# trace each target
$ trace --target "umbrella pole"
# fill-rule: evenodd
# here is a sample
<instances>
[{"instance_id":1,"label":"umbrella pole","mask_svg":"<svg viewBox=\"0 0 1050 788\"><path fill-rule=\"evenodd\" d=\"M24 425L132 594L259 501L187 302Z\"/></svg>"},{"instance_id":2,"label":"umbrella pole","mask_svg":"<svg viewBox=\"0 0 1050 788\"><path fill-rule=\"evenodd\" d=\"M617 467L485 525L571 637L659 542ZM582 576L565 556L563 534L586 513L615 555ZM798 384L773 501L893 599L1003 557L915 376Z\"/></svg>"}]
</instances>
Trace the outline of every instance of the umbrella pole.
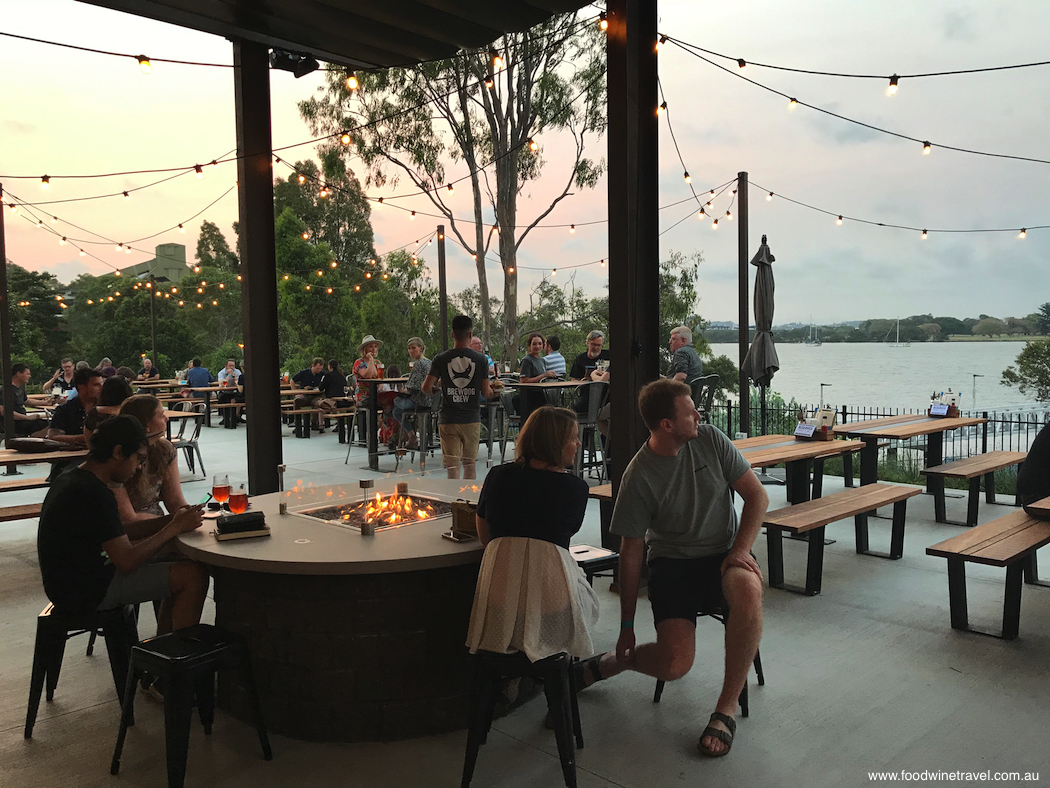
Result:
<instances>
[{"instance_id":1,"label":"umbrella pole","mask_svg":"<svg viewBox=\"0 0 1050 788\"><path fill-rule=\"evenodd\" d=\"M760 412L761 432L762 436L767 434L767 401L766 399L767 387L763 385L760 388Z\"/></svg>"}]
</instances>

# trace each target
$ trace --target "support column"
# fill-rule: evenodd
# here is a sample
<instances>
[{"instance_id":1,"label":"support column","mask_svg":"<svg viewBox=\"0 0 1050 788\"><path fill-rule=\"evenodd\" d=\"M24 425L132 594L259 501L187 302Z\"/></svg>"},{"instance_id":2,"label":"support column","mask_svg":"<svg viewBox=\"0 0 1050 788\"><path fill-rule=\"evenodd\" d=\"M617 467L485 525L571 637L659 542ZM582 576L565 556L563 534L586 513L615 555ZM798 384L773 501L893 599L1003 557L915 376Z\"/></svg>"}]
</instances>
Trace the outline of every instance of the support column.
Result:
<instances>
[{"instance_id":1,"label":"support column","mask_svg":"<svg viewBox=\"0 0 1050 788\"><path fill-rule=\"evenodd\" d=\"M10 296L8 287L5 226L6 217L3 212L3 204L0 200L0 374L4 383L2 402L4 413L3 421L6 439L16 437L14 413L14 388L10 385L11 355ZM3 188L0 184L0 199L3 195ZM15 466L9 466L9 471L16 471Z\"/></svg>"},{"instance_id":2,"label":"support column","mask_svg":"<svg viewBox=\"0 0 1050 788\"><path fill-rule=\"evenodd\" d=\"M640 388L658 376L659 322L658 139L657 42L657 0L609 0L608 11L607 51L608 55L608 176L611 380L612 417L610 443L612 481L616 488L629 461L649 435L635 405Z\"/></svg>"},{"instance_id":3,"label":"support column","mask_svg":"<svg viewBox=\"0 0 1050 788\"><path fill-rule=\"evenodd\" d=\"M744 359L748 351L750 342L749 329L749 271L748 236L748 173L739 171L737 183L738 221L738 282L739 322L738 339L739 351L738 355L740 404L740 422L739 431L750 434L750 389L749 378L744 369Z\"/></svg>"},{"instance_id":4,"label":"support column","mask_svg":"<svg viewBox=\"0 0 1050 788\"><path fill-rule=\"evenodd\" d=\"M278 465L282 463L280 420L278 333L271 125L268 49L265 45L241 39L233 39L239 192L239 245L242 281L242 322L244 333L244 353L246 366L247 446L249 493L253 495L279 491Z\"/></svg>"}]
</instances>

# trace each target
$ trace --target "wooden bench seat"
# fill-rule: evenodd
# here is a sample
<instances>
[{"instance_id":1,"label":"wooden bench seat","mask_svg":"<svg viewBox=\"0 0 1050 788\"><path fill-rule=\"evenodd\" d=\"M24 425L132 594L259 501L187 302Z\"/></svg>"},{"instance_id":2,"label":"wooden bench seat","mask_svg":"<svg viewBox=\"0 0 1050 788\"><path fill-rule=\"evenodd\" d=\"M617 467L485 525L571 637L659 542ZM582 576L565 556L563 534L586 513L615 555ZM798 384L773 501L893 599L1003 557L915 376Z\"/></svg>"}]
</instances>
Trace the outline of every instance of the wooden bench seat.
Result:
<instances>
[{"instance_id":1,"label":"wooden bench seat","mask_svg":"<svg viewBox=\"0 0 1050 788\"><path fill-rule=\"evenodd\" d=\"M314 415L323 413L320 409L312 408L294 409L283 411L283 415L294 417L294 433L295 437L309 439L311 430L310 426Z\"/></svg>"},{"instance_id":2,"label":"wooden bench seat","mask_svg":"<svg viewBox=\"0 0 1050 788\"><path fill-rule=\"evenodd\" d=\"M49 480L45 477L40 478L26 479L17 479L0 481L0 492L27 490L49 487Z\"/></svg>"},{"instance_id":3,"label":"wooden bench seat","mask_svg":"<svg viewBox=\"0 0 1050 788\"><path fill-rule=\"evenodd\" d=\"M923 492L920 488L881 484L869 484L847 490L825 497L767 512L764 522L767 532L768 556L768 580L770 586L808 595L820 594L821 587L825 525L849 517L855 517L856 553L898 560L903 553L906 500ZM782 537L785 531L793 535L808 534L808 556L805 588L784 584ZM867 513L879 507L894 504L893 519L889 552L885 553L869 550Z\"/></svg>"},{"instance_id":4,"label":"wooden bench seat","mask_svg":"<svg viewBox=\"0 0 1050 788\"><path fill-rule=\"evenodd\" d=\"M1050 522L1035 518L1022 511L1016 511L926 548L926 554L946 558L948 563L949 601L952 628L1013 640L1018 635L1022 580L1033 585L1050 585L1038 579L1035 558L1036 550L1050 542ZM965 577L965 562L971 562L1006 568L1006 586L1002 627L999 633L975 629L969 626L968 619Z\"/></svg>"},{"instance_id":5,"label":"wooden bench seat","mask_svg":"<svg viewBox=\"0 0 1050 788\"><path fill-rule=\"evenodd\" d=\"M935 518L936 522L972 527L977 526L981 476L985 479L986 503L995 504L995 491L994 472L1023 463L1027 456L1027 452L1007 451L992 451L961 460L936 466L922 470L922 474L927 476L930 489L934 496L935 510ZM961 522L946 519L944 478L969 479L969 496L966 522ZM1020 504L1015 498L1015 506Z\"/></svg>"},{"instance_id":6,"label":"wooden bench seat","mask_svg":"<svg viewBox=\"0 0 1050 788\"><path fill-rule=\"evenodd\" d=\"M0 522L6 522L34 518L40 516L42 503L31 504L5 507L0 507Z\"/></svg>"}]
</instances>

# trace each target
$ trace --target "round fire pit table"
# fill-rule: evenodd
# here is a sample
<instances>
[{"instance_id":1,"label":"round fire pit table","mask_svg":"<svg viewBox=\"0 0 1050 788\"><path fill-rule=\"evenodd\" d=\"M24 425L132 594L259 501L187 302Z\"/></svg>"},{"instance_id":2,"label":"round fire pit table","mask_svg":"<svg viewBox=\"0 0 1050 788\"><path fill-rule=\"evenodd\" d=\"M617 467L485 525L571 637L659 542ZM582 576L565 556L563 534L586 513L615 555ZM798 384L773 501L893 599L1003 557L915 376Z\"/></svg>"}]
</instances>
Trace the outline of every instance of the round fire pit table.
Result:
<instances>
[{"instance_id":1,"label":"round fire pit table","mask_svg":"<svg viewBox=\"0 0 1050 788\"><path fill-rule=\"evenodd\" d=\"M356 484L316 487L252 497L250 511L263 511L271 536L218 542L209 519L199 530L179 537L180 550L188 557L209 565L213 576L217 626L246 635L268 729L299 739L318 741L394 740L466 728L470 696L470 663L465 641L483 547L477 540L461 544L440 537L452 525L449 515L383 530L371 536L310 517L304 510L335 505L342 499L361 501L362 493ZM450 502L461 498L475 503L481 488L468 481L414 479L408 495ZM252 721L247 696L238 676L220 674L219 706L245 721ZM378 480L369 495L393 493L395 483ZM287 514L279 514L280 503L287 505Z\"/></svg>"}]
</instances>

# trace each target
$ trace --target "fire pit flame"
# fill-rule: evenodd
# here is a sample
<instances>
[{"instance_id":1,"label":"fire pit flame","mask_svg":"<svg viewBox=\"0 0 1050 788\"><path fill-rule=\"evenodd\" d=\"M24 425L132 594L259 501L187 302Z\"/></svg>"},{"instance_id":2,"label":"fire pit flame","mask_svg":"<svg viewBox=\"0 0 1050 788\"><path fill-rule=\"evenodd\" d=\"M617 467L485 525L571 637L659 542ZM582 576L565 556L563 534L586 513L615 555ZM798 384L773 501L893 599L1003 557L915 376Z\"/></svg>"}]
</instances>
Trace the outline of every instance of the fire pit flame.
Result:
<instances>
[{"instance_id":1,"label":"fire pit flame","mask_svg":"<svg viewBox=\"0 0 1050 788\"><path fill-rule=\"evenodd\" d=\"M375 499L369 503L364 513L365 521L383 525L390 525L402 523L415 519L427 519L437 513L433 506L423 503L421 508L410 496L404 496L394 493L385 498L377 492Z\"/></svg>"}]
</instances>

